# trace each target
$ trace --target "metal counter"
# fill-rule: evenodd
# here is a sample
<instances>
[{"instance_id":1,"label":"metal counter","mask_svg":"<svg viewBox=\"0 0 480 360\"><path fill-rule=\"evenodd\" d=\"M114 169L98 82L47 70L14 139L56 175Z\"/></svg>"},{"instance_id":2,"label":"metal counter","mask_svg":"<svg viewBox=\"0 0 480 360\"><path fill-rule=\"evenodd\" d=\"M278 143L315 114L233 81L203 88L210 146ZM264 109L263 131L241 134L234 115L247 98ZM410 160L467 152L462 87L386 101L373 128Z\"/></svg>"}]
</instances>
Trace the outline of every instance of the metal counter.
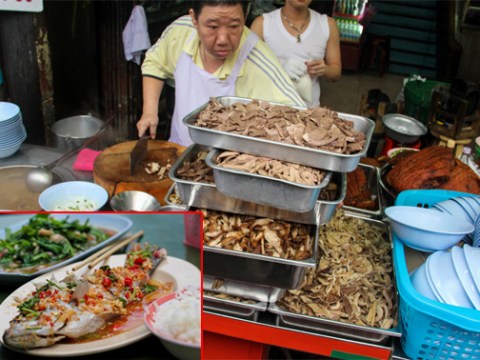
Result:
<instances>
[{"instance_id":1,"label":"metal counter","mask_svg":"<svg viewBox=\"0 0 480 360\"><path fill-rule=\"evenodd\" d=\"M60 150L55 148L29 144L24 143L16 153L9 157L0 159L0 168L2 167L20 165L46 165L57 159L65 153ZM92 172L84 171L75 171L72 167L77 155L75 153L53 169L52 170L62 176L66 180L72 180L93 181L93 176Z\"/></svg>"}]
</instances>

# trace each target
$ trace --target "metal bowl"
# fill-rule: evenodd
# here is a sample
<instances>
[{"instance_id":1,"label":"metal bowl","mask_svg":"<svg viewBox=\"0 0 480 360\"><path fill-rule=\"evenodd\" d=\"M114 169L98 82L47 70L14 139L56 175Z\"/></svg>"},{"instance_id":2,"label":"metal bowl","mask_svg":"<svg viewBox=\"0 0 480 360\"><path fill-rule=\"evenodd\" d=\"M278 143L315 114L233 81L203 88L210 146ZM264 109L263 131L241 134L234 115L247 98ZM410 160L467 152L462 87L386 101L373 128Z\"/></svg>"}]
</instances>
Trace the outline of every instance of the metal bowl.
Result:
<instances>
[{"instance_id":1,"label":"metal bowl","mask_svg":"<svg viewBox=\"0 0 480 360\"><path fill-rule=\"evenodd\" d=\"M408 144L416 142L422 136L426 134L428 130L425 125L413 118L402 114L392 113L383 116L382 120L386 135L395 141L401 143Z\"/></svg>"},{"instance_id":2,"label":"metal bowl","mask_svg":"<svg viewBox=\"0 0 480 360\"><path fill-rule=\"evenodd\" d=\"M115 211L157 211L161 208L161 204L155 197L148 193L141 191L134 190L128 191L121 192L115 195L111 198L110 203L111 208Z\"/></svg>"}]
</instances>

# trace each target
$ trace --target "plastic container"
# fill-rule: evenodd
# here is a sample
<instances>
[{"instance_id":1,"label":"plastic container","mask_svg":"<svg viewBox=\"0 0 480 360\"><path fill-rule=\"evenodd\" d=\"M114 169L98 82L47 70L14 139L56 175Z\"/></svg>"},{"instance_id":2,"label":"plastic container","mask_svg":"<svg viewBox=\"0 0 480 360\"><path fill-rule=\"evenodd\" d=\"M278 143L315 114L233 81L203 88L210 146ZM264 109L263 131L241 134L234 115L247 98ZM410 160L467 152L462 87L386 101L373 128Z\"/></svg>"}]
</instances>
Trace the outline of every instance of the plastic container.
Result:
<instances>
[{"instance_id":1,"label":"plastic container","mask_svg":"<svg viewBox=\"0 0 480 360\"><path fill-rule=\"evenodd\" d=\"M408 81L405 86L404 92L405 96L405 104L404 113L418 120L424 124L427 123L433 89L438 85L450 86L446 83L429 80L424 81L415 80L413 81Z\"/></svg>"},{"instance_id":2,"label":"plastic container","mask_svg":"<svg viewBox=\"0 0 480 360\"><path fill-rule=\"evenodd\" d=\"M480 319L479 312L474 309L468 309L437 302L420 295L414 288L409 278L405 255L405 249L401 241L394 234L393 239L393 250L394 264L400 301L399 307L400 313L400 324L402 328L402 334L401 343L404 351L408 358L419 360L428 359L448 359L459 360L478 359L480 355ZM408 190L400 193L397 198L395 204L403 206L411 206L430 207L435 203L459 196L472 196L472 194L443 190Z\"/></svg>"},{"instance_id":3,"label":"plastic container","mask_svg":"<svg viewBox=\"0 0 480 360\"><path fill-rule=\"evenodd\" d=\"M191 212L184 214L184 244L192 247L199 248L201 247L201 243L202 223L203 219L200 212L195 213Z\"/></svg>"}]
</instances>

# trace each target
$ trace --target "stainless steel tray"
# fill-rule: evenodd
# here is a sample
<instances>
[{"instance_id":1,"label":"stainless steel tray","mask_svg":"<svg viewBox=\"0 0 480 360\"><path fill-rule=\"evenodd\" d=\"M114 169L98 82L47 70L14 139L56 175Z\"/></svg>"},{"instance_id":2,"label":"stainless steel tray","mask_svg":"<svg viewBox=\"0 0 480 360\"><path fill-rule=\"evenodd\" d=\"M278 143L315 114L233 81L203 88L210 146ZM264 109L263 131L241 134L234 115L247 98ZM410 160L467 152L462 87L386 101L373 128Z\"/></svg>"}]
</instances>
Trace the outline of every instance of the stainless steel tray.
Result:
<instances>
[{"instance_id":1,"label":"stainless steel tray","mask_svg":"<svg viewBox=\"0 0 480 360\"><path fill-rule=\"evenodd\" d=\"M175 183L171 185L166 194L164 198L164 202L168 205L179 206L183 206L188 209L188 207L179 197L178 200L180 202L172 201L171 196L175 194L178 198L178 191L177 184Z\"/></svg>"},{"instance_id":2,"label":"stainless steel tray","mask_svg":"<svg viewBox=\"0 0 480 360\"><path fill-rule=\"evenodd\" d=\"M212 149L209 153L205 160L207 165L213 168L216 188L225 195L245 201L295 212L307 212L313 209L320 193L321 189L329 183L331 176L331 172L325 172L325 176L322 182L317 185L307 185L256 174L225 167L219 166L216 161L217 158L223 150L219 149Z\"/></svg>"},{"instance_id":3,"label":"stainless steel tray","mask_svg":"<svg viewBox=\"0 0 480 360\"><path fill-rule=\"evenodd\" d=\"M401 332L399 328L383 329L367 326L356 325L352 323L344 322L291 312L278 306L276 303L270 303L268 307L268 311L277 315L277 325L289 328L300 329L333 335L338 335L342 337L374 343L385 343L391 337L401 337ZM373 225L387 230L391 242L391 231L388 225L379 220L373 219L354 213L350 213L346 216L350 216L360 218ZM397 305L399 305L397 297Z\"/></svg>"},{"instance_id":4,"label":"stainless steel tray","mask_svg":"<svg viewBox=\"0 0 480 360\"><path fill-rule=\"evenodd\" d=\"M312 252L312 256L303 260L296 260L279 258L275 257L220 248L203 245L203 273L219 278L240 281L270 287L286 289L294 289L300 286L307 270L311 268L315 268L318 251L318 226L312 226L314 239Z\"/></svg>"},{"instance_id":5,"label":"stainless steel tray","mask_svg":"<svg viewBox=\"0 0 480 360\"><path fill-rule=\"evenodd\" d=\"M386 205L387 206L393 206L395 202L396 198L398 194L397 193L386 181L386 177L389 171L391 171L393 167L392 165L387 163L380 169L380 173L379 184L381 189L381 193L383 201Z\"/></svg>"},{"instance_id":6,"label":"stainless steel tray","mask_svg":"<svg viewBox=\"0 0 480 360\"><path fill-rule=\"evenodd\" d=\"M246 303L238 301L220 298L214 296L203 294L203 309L207 310L211 310L229 315L251 320L256 321L258 320L258 316L260 312L265 312L268 306L268 302L261 302L255 301L255 303Z\"/></svg>"},{"instance_id":7,"label":"stainless steel tray","mask_svg":"<svg viewBox=\"0 0 480 360\"><path fill-rule=\"evenodd\" d=\"M203 272L203 290L231 295L253 300L263 303L274 302L280 299L285 293L286 289L265 286L253 283L236 281L213 276ZM219 278L221 281L221 286L216 285Z\"/></svg>"},{"instance_id":8,"label":"stainless steel tray","mask_svg":"<svg viewBox=\"0 0 480 360\"><path fill-rule=\"evenodd\" d=\"M198 152L209 148L199 145L193 145L189 147L173 165L169 173L170 178L175 181L165 199L166 203L169 203L168 199L175 186L178 191L178 195L184 204L188 207L204 208L214 210L261 217L266 217L281 220L314 225L318 223L323 224L329 221L335 210L338 204L342 202L346 193L346 175L343 173L333 173L330 182L337 184L338 190L336 199L330 201L324 200L317 200L312 211L300 213L283 209L279 209L267 206L244 201L227 196L217 190L215 184L196 182L181 179L176 176L177 169L185 162L195 156Z\"/></svg>"},{"instance_id":9,"label":"stainless steel tray","mask_svg":"<svg viewBox=\"0 0 480 360\"><path fill-rule=\"evenodd\" d=\"M360 163L359 166L363 168L367 181L368 186L371 191L372 198L376 199L379 207L375 210L364 209L357 207L345 205L343 207L345 210L351 213L358 213L365 216L376 219L381 219L383 211L383 201L379 184L380 180L380 169L377 167L365 164Z\"/></svg>"},{"instance_id":10,"label":"stainless steel tray","mask_svg":"<svg viewBox=\"0 0 480 360\"><path fill-rule=\"evenodd\" d=\"M293 313L285 310L281 308L274 303L270 303L268 307L268 311L277 315L276 325L282 327L305 330L325 334L347 338L355 340L359 340L371 343L382 344L388 341L390 337L401 337L401 332L397 329L388 329L390 330L364 326L322 318L316 318L311 316Z\"/></svg>"},{"instance_id":11,"label":"stainless steel tray","mask_svg":"<svg viewBox=\"0 0 480 360\"><path fill-rule=\"evenodd\" d=\"M360 152L353 154L340 154L324 150L309 148L297 145L256 138L248 136L204 128L196 126L194 124L199 113L207 107L208 102L186 116L182 121L188 128L190 136L193 142L210 147L242 152L256 155L269 157L294 163L337 172L349 172L354 170L362 157L366 155L373 133L375 124L372 120L361 116L343 113L338 113L339 118L354 122L354 130L364 133L366 137L364 148ZM246 98L225 96L216 98L222 105L227 106L237 103L250 103L253 99ZM286 106L283 104L269 102L272 104ZM305 108L292 106L292 108L301 109Z\"/></svg>"}]
</instances>

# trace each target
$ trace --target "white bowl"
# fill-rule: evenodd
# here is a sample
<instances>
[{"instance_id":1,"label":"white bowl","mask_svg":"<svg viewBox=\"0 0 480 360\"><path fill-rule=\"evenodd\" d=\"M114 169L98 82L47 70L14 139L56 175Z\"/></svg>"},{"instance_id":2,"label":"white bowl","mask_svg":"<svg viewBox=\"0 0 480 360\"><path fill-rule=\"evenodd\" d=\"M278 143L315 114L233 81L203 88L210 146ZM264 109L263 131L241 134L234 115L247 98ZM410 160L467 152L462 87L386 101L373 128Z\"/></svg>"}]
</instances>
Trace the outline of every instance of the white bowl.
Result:
<instances>
[{"instance_id":1,"label":"white bowl","mask_svg":"<svg viewBox=\"0 0 480 360\"><path fill-rule=\"evenodd\" d=\"M455 246L451 248L451 257L453 262L454 268L467 295L474 306L478 310L480 310L480 293L477 289L471 273L468 267L464 253L463 248Z\"/></svg>"},{"instance_id":2,"label":"white bowl","mask_svg":"<svg viewBox=\"0 0 480 360\"><path fill-rule=\"evenodd\" d=\"M450 199L438 203L432 206L434 207L455 216L465 219L470 222L472 222L471 218L469 214L463 206L458 202L453 200L454 199Z\"/></svg>"},{"instance_id":3,"label":"white bowl","mask_svg":"<svg viewBox=\"0 0 480 360\"><path fill-rule=\"evenodd\" d=\"M431 290L432 290L435 295L435 296L439 302L444 303L446 303L445 302L436 288L434 284L433 280L429 271L428 270L429 264L431 261L431 256L428 256L428 257L425 263L425 272L426 278Z\"/></svg>"},{"instance_id":4,"label":"white bowl","mask_svg":"<svg viewBox=\"0 0 480 360\"><path fill-rule=\"evenodd\" d=\"M16 104L8 102L0 102L0 122L7 121L13 118L19 114L20 114L20 108Z\"/></svg>"},{"instance_id":5,"label":"white bowl","mask_svg":"<svg viewBox=\"0 0 480 360\"><path fill-rule=\"evenodd\" d=\"M474 247L480 247L480 215L479 215L476 220L475 223L475 228L472 238L473 236L473 240L472 242Z\"/></svg>"},{"instance_id":6,"label":"white bowl","mask_svg":"<svg viewBox=\"0 0 480 360\"><path fill-rule=\"evenodd\" d=\"M431 252L438 250L444 250L449 248L458 242L467 234L473 232L473 225L467 221L446 213L434 210L410 206L393 206L385 208L385 213L390 220L393 231L398 238L408 246L421 251Z\"/></svg>"},{"instance_id":7,"label":"white bowl","mask_svg":"<svg viewBox=\"0 0 480 360\"><path fill-rule=\"evenodd\" d=\"M426 264L424 263L413 272L410 276L411 281L414 288L422 295L432 300L440 301L435 294L430 285L427 279L426 270Z\"/></svg>"},{"instance_id":8,"label":"white bowl","mask_svg":"<svg viewBox=\"0 0 480 360\"><path fill-rule=\"evenodd\" d=\"M459 197L452 199L454 201L461 205L464 210L468 215L471 222L474 223L476 217L476 213L472 206L463 198Z\"/></svg>"},{"instance_id":9,"label":"white bowl","mask_svg":"<svg viewBox=\"0 0 480 360\"><path fill-rule=\"evenodd\" d=\"M8 146L0 149L0 158L5 158L10 156L16 153L20 148L22 144L24 139L15 144L11 145Z\"/></svg>"},{"instance_id":10,"label":"white bowl","mask_svg":"<svg viewBox=\"0 0 480 360\"><path fill-rule=\"evenodd\" d=\"M432 280L434 289L436 289L445 303L452 305L468 308L473 308L473 305L468 296L455 270L450 253L445 251L437 251L429 256L430 261L427 264L426 270Z\"/></svg>"},{"instance_id":11,"label":"white bowl","mask_svg":"<svg viewBox=\"0 0 480 360\"><path fill-rule=\"evenodd\" d=\"M99 210L105 205L108 200L108 192L102 187L94 183L83 181L69 181L56 184L49 187L42 192L39 197L39 204L43 210L48 211L95 211Z\"/></svg>"},{"instance_id":12,"label":"white bowl","mask_svg":"<svg viewBox=\"0 0 480 360\"><path fill-rule=\"evenodd\" d=\"M154 335L158 337L170 353L180 360L199 360L201 355L200 344L201 343L195 344L175 339L169 332L164 329L159 329L159 326L155 324L156 313L160 311L161 314L164 307L173 306L180 300L175 299L177 294L173 293L156 300L147 306L144 316L144 321L147 327ZM199 312L200 310L200 301L199 303ZM179 314L178 318L180 318Z\"/></svg>"},{"instance_id":13,"label":"white bowl","mask_svg":"<svg viewBox=\"0 0 480 360\"><path fill-rule=\"evenodd\" d=\"M478 291L480 292L480 265L479 267L480 261L480 248L472 247L467 244L466 243L463 247L465 258L469 269Z\"/></svg>"}]
</instances>

